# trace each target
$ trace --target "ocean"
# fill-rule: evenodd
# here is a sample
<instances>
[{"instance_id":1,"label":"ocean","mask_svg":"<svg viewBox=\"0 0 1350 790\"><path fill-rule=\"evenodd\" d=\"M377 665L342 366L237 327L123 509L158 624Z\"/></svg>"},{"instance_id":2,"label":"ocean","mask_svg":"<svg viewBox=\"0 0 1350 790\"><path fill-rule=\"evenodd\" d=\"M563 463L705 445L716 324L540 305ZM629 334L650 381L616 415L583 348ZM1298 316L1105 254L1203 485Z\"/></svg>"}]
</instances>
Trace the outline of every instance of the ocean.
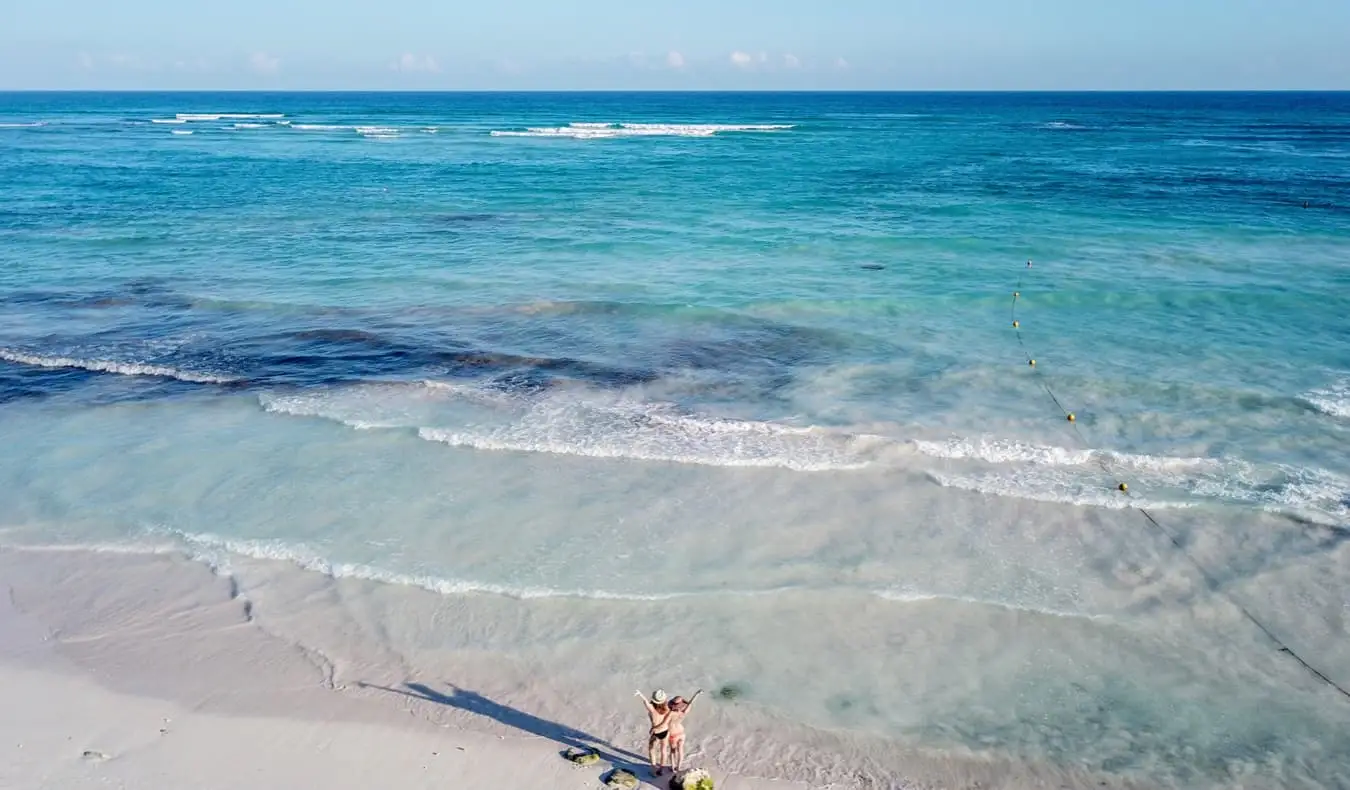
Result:
<instances>
[{"instance_id":1,"label":"ocean","mask_svg":"<svg viewBox=\"0 0 1350 790\"><path fill-rule=\"evenodd\" d=\"M1350 94L13 94L0 97L0 548L179 553L250 585L250 572L360 580L381 596L406 596L362 637L406 659L471 653L530 684L587 690L579 723L607 722L637 687L701 685L770 734L1089 770L1165 786L1350 786L1350 701L1288 654L1350 688ZM755 768L749 749L728 734L706 753ZM420 606L478 613L460 620L414 615ZM870 763L874 783L894 780L886 766Z\"/></svg>"}]
</instances>

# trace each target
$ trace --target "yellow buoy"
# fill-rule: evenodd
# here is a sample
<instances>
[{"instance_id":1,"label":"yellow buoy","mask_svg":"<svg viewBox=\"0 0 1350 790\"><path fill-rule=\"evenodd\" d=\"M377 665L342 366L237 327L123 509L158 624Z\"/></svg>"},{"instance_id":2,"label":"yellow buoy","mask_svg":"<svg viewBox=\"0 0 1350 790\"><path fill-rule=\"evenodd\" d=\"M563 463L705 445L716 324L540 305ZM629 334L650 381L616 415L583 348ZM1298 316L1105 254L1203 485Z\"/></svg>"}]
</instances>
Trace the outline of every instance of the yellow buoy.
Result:
<instances>
[{"instance_id":1,"label":"yellow buoy","mask_svg":"<svg viewBox=\"0 0 1350 790\"><path fill-rule=\"evenodd\" d=\"M1029 365L1033 367L1036 365L1036 361L1034 359L1030 359L1029 361Z\"/></svg>"},{"instance_id":2,"label":"yellow buoy","mask_svg":"<svg viewBox=\"0 0 1350 790\"><path fill-rule=\"evenodd\" d=\"M1122 492L1128 492L1128 485L1123 482L1119 484L1118 489Z\"/></svg>"},{"instance_id":3,"label":"yellow buoy","mask_svg":"<svg viewBox=\"0 0 1350 790\"><path fill-rule=\"evenodd\" d=\"M1013 295L1015 298L1019 298L1020 296L1020 292L1016 291L1015 291Z\"/></svg>"},{"instance_id":4,"label":"yellow buoy","mask_svg":"<svg viewBox=\"0 0 1350 790\"><path fill-rule=\"evenodd\" d=\"M1076 418L1074 414L1070 412L1067 416L1067 420L1070 422L1075 422Z\"/></svg>"},{"instance_id":5,"label":"yellow buoy","mask_svg":"<svg viewBox=\"0 0 1350 790\"><path fill-rule=\"evenodd\" d=\"M1011 325L1015 328L1018 328L1020 325L1019 321L1014 320Z\"/></svg>"}]
</instances>

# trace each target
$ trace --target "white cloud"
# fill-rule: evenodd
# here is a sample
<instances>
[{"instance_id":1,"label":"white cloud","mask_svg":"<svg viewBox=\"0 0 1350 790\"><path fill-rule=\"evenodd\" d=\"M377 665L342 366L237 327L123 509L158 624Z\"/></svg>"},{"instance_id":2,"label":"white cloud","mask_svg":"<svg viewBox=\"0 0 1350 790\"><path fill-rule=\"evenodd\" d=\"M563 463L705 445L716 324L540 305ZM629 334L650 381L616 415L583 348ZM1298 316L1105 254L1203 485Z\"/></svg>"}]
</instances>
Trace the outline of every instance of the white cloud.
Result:
<instances>
[{"instance_id":1,"label":"white cloud","mask_svg":"<svg viewBox=\"0 0 1350 790\"><path fill-rule=\"evenodd\" d=\"M841 69L846 69L850 67L850 65L846 59L841 56L836 59L834 64L836 68Z\"/></svg>"},{"instance_id":2,"label":"white cloud","mask_svg":"<svg viewBox=\"0 0 1350 790\"><path fill-rule=\"evenodd\" d=\"M437 73L441 70L438 62L430 56L421 56L411 53L405 53L391 65L391 69L406 73Z\"/></svg>"},{"instance_id":3,"label":"white cloud","mask_svg":"<svg viewBox=\"0 0 1350 790\"><path fill-rule=\"evenodd\" d=\"M80 52L77 57L77 61L80 67L86 70L92 70L94 67L94 59L88 52Z\"/></svg>"},{"instance_id":4,"label":"white cloud","mask_svg":"<svg viewBox=\"0 0 1350 790\"><path fill-rule=\"evenodd\" d=\"M255 52L249 59L249 66L255 73L262 74L274 74L279 70L280 64L280 60L263 52Z\"/></svg>"},{"instance_id":5,"label":"white cloud","mask_svg":"<svg viewBox=\"0 0 1350 790\"><path fill-rule=\"evenodd\" d=\"M792 54L784 54L784 65L790 69L795 69L800 67L801 63L799 58Z\"/></svg>"},{"instance_id":6,"label":"white cloud","mask_svg":"<svg viewBox=\"0 0 1350 790\"><path fill-rule=\"evenodd\" d=\"M730 59L731 63L739 67L745 67L751 64L752 58L750 54L740 51L731 52Z\"/></svg>"},{"instance_id":7,"label":"white cloud","mask_svg":"<svg viewBox=\"0 0 1350 790\"><path fill-rule=\"evenodd\" d=\"M685 65L685 61L684 57L680 52L671 50L666 57L666 62L669 67L675 69L682 69Z\"/></svg>"}]
</instances>

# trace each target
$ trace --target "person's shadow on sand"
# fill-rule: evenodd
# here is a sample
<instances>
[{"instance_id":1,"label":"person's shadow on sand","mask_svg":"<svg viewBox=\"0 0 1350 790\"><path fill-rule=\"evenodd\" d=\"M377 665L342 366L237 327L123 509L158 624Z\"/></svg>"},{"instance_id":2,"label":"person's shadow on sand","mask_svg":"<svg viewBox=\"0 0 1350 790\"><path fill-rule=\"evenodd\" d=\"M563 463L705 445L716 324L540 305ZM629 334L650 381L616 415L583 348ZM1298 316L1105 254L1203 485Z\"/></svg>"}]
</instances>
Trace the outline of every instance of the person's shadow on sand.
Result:
<instances>
[{"instance_id":1,"label":"person's shadow on sand","mask_svg":"<svg viewBox=\"0 0 1350 790\"><path fill-rule=\"evenodd\" d=\"M638 777L650 776L646 760L642 756L615 746L609 742L574 728L538 717L505 704L498 703L476 692L448 684L449 694L440 692L420 683L405 683L403 688L392 688L361 682L358 686L445 705L479 715L531 734L551 740L566 747L581 750L592 750L616 768L626 770Z\"/></svg>"}]
</instances>

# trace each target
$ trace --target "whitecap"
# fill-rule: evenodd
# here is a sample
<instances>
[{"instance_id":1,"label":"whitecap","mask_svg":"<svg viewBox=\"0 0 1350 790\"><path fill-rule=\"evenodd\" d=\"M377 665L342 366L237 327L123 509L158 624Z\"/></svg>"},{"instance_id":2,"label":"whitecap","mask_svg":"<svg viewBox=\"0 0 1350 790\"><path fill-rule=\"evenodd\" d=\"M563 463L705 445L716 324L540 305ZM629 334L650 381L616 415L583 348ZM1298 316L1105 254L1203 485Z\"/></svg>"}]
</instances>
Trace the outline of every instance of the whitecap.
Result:
<instances>
[{"instance_id":1,"label":"whitecap","mask_svg":"<svg viewBox=\"0 0 1350 790\"><path fill-rule=\"evenodd\" d=\"M631 137L710 137L725 133L779 132L794 128L793 124L689 124L667 123L609 123L575 122L563 127L529 127L523 130L492 130L489 135L499 137L558 137L576 139L597 139Z\"/></svg>"},{"instance_id":2,"label":"whitecap","mask_svg":"<svg viewBox=\"0 0 1350 790\"><path fill-rule=\"evenodd\" d=\"M379 126L357 126L354 131L369 139L391 139L400 136L398 128Z\"/></svg>"},{"instance_id":3,"label":"whitecap","mask_svg":"<svg viewBox=\"0 0 1350 790\"><path fill-rule=\"evenodd\" d=\"M280 113L178 113L174 118L186 122L211 122L223 120L279 120L286 116Z\"/></svg>"},{"instance_id":4,"label":"whitecap","mask_svg":"<svg viewBox=\"0 0 1350 790\"><path fill-rule=\"evenodd\" d=\"M214 374L203 373L143 363L42 356L13 350L0 348L0 359L8 362L52 369L69 368L125 375L171 378L191 383L228 383L237 379Z\"/></svg>"},{"instance_id":5,"label":"whitecap","mask_svg":"<svg viewBox=\"0 0 1350 790\"><path fill-rule=\"evenodd\" d=\"M1350 377L1323 388L1312 391L1303 395L1301 399L1319 411L1329 416L1350 419Z\"/></svg>"}]
</instances>

